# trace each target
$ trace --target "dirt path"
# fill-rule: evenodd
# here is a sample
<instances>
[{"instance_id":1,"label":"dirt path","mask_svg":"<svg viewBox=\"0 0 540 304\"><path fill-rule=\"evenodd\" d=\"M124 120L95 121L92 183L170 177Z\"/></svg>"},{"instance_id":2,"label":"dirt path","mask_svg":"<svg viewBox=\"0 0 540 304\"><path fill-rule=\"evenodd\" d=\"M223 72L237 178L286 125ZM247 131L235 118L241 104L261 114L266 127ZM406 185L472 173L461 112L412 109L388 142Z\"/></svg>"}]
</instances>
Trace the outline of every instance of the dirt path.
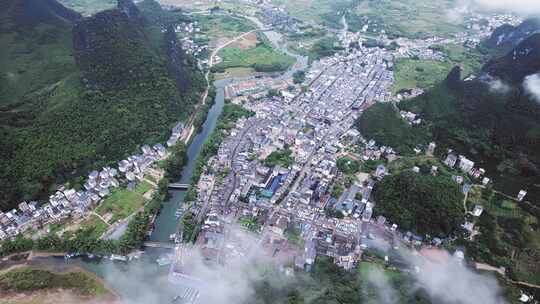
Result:
<instances>
[{"instance_id":1,"label":"dirt path","mask_svg":"<svg viewBox=\"0 0 540 304\"><path fill-rule=\"evenodd\" d=\"M92 211L89 213L97 217L102 221L109 227L111 227L111 223L110 225L107 220L105 220L102 216L97 213L93 211Z\"/></svg>"},{"instance_id":2,"label":"dirt path","mask_svg":"<svg viewBox=\"0 0 540 304\"><path fill-rule=\"evenodd\" d=\"M197 105L195 110L188 122L181 137L182 141L187 144L195 132L194 122L196 115L201 107L202 107L206 104L211 86L210 79L211 68L215 65L214 59L221 50L251 34L261 30L257 29L242 34L232 39L218 47L211 53L209 61L209 67L205 74L205 77L207 84L205 91L202 96L199 104Z\"/></svg>"}]
</instances>

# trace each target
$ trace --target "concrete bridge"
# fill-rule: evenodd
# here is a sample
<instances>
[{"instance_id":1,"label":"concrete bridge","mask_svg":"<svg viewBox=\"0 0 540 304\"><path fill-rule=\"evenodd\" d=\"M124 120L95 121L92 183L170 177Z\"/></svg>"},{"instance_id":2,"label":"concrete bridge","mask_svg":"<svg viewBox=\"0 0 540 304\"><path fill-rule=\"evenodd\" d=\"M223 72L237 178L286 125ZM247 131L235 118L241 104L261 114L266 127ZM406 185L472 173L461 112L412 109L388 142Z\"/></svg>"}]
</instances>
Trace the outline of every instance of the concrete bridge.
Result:
<instances>
[{"instance_id":1,"label":"concrete bridge","mask_svg":"<svg viewBox=\"0 0 540 304\"><path fill-rule=\"evenodd\" d=\"M147 241L149 242L144 242L143 246L146 247L154 248L171 249L175 249L175 244L173 243L155 242Z\"/></svg>"},{"instance_id":2,"label":"concrete bridge","mask_svg":"<svg viewBox=\"0 0 540 304\"><path fill-rule=\"evenodd\" d=\"M189 186L189 184L175 183L170 183L168 186L169 189L180 190L188 190Z\"/></svg>"}]
</instances>

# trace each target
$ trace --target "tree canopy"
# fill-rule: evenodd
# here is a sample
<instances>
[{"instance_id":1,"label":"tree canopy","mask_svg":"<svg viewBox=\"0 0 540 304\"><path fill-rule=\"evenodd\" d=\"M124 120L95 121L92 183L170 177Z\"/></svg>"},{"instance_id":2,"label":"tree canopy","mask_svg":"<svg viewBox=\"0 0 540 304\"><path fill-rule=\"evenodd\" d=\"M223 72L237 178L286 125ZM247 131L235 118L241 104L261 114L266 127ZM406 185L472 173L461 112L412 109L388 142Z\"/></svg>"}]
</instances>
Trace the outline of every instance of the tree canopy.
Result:
<instances>
[{"instance_id":1,"label":"tree canopy","mask_svg":"<svg viewBox=\"0 0 540 304\"><path fill-rule=\"evenodd\" d=\"M404 171L399 174L385 178L375 189L376 211L385 216L403 228L421 234L428 234L434 236L448 236L458 229L463 220L463 210L462 203L464 197L458 184L447 177L416 173L409 171Z\"/></svg>"}]
</instances>

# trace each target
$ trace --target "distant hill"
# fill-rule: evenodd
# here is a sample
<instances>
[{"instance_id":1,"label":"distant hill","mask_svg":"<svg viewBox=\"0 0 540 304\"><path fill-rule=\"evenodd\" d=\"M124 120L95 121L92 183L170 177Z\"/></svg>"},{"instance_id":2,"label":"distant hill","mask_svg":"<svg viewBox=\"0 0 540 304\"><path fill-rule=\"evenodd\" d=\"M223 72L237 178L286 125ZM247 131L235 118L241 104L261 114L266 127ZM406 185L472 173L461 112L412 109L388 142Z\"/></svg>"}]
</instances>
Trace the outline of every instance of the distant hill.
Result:
<instances>
[{"instance_id":1,"label":"distant hill","mask_svg":"<svg viewBox=\"0 0 540 304\"><path fill-rule=\"evenodd\" d=\"M482 42L482 47L493 52L500 54L504 54L510 51L523 41L532 35L540 32L540 18L532 18L526 20L516 27L509 24L505 24L496 29L489 38Z\"/></svg>"},{"instance_id":2,"label":"distant hill","mask_svg":"<svg viewBox=\"0 0 540 304\"><path fill-rule=\"evenodd\" d=\"M521 83L526 76L536 73L540 71L540 33L537 33L525 39L516 47L514 49L504 56L490 61L484 66L483 71L484 72L515 85Z\"/></svg>"},{"instance_id":3,"label":"distant hill","mask_svg":"<svg viewBox=\"0 0 540 304\"><path fill-rule=\"evenodd\" d=\"M63 6L55 0L3 0L0 6L0 27L4 31L14 30L19 31L27 30L42 23L59 26L66 26L81 18L80 14Z\"/></svg>"},{"instance_id":4,"label":"distant hill","mask_svg":"<svg viewBox=\"0 0 540 304\"><path fill-rule=\"evenodd\" d=\"M193 110L206 84L193 59L184 53L175 35L165 36L161 29L171 26L176 18L169 16L170 24L156 24L130 0L120 0L117 8L84 18L65 8L54 0L9 0L9 10L1 10L0 42L8 47L0 55L0 63L4 64L0 76L0 154L2 158L0 165L0 209L11 208L21 201L46 197L51 187L69 181L75 188L81 183L81 177L94 168L115 162L136 150L140 144L163 141L174 123L187 117ZM36 1L39 12L27 4ZM16 24L28 24L23 32ZM148 4L154 0L144 0Z\"/></svg>"},{"instance_id":5,"label":"distant hill","mask_svg":"<svg viewBox=\"0 0 540 304\"><path fill-rule=\"evenodd\" d=\"M446 148L453 148L472 157L487 170L489 175L494 178L498 187L513 195L522 188L527 189L531 200L540 200L540 104L524 91L523 81L526 76L540 72L540 34L536 34L523 41L513 50L504 56L490 61L483 68L483 75L474 81L458 81L456 77L448 77L446 81L420 97L401 103L400 108L422 114L429 123L431 132L440 146L440 152L444 153ZM493 90L492 77L499 78L506 87L504 91ZM453 73L459 73L459 69L454 69Z\"/></svg>"}]
</instances>

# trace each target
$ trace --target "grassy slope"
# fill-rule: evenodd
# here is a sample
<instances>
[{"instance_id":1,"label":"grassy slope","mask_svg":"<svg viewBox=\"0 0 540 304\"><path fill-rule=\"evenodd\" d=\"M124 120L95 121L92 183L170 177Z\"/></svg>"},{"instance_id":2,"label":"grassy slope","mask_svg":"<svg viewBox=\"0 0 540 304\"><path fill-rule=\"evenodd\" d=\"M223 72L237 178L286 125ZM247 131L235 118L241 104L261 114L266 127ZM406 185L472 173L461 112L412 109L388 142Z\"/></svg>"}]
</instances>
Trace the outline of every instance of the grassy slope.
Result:
<instances>
[{"instance_id":1,"label":"grassy slope","mask_svg":"<svg viewBox=\"0 0 540 304\"><path fill-rule=\"evenodd\" d=\"M282 70L287 68L295 62L294 58L282 53L277 52L269 45L265 43L259 43L256 47L243 50L237 47L229 47L222 50L219 54L223 58L223 62L215 66L218 68L249 67L254 67L259 64L272 65L280 66Z\"/></svg>"},{"instance_id":2,"label":"grassy slope","mask_svg":"<svg viewBox=\"0 0 540 304\"><path fill-rule=\"evenodd\" d=\"M366 0L362 1L346 0L333 1L327 0L302 0L294 1L274 0L273 3L285 6L292 16L304 21L312 21L318 23L326 22L330 27L341 28L340 19L338 14L347 9L349 24L352 30L357 31L364 24L360 17L367 16L372 21L371 28L376 24L378 29L385 29L387 33L396 34L409 37L424 37L434 35L448 35L465 29L448 19L447 13L453 6L455 2L451 0L406 0L402 1L384 0Z\"/></svg>"},{"instance_id":3,"label":"grassy slope","mask_svg":"<svg viewBox=\"0 0 540 304\"><path fill-rule=\"evenodd\" d=\"M360 15L365 15L374 20L380 20L388 33L392 33L409 37L423 37L435 35L446 35L462 31L462 27L450 21L447 17L448 10L453 7L455 1L449 0L406 0L402 1L382 0L368 0L362 2L357 8L356 13Z\"/></svg>"},{"instance_id":4,"label":"grassy slope","mask_svg":"<svg viewBox=\"0 0 540 304\"><path fill-rule=\"evenodd\" d=\"M446 57L445 61L402 59L397 60L394 70L396 81L393 87L393 92L397 92L403 89L408 89L416 87L427 89L432 87L443 81L454 66L459 65L462 67L463 71L462 75L465 77L476 73L481 69L484 58L478 51L467 48L460 45L443 45L434 47L444 53Z\"/></svg>"},{"instance_id":5,"label":"grassy slope","mask_svg":"<svg viewBox=\"0 0 540 304\"><path fill-rule=\"evenodd\" d=\"M54 273L49 271L25 267L12 270L0 276L0 290L16 292L31 292L40 290L63 289L73 290L82 295L95 296L101 296L109 293L105 288L97 279L82 271L77 271L66 273Z\"/></svg>"},{"instance_id":6,"label":"grassy slope","mask_svg":"<svg viewBox=\"0 0 540 304\"><path fill-rule=\"evenodd\" d=\"M71 51L71 29L58 27L45 24L41 24L33 29L22 32L0 33L0 43L3 49L0 53L0 65L3 69L0 73L0 106L16 102L24 95L37 90L61 80L71 73L75 73L77 69Z\"/></svg>"},{"instance_id":7,"label":"grassy slope","mask_svg":"<svg viewBox=\"0 0 540 304\"><path fill-rule=\"evenodd\" d=\"M454 65L447 62L443 62L430 60L400 59L396 63L394 71L396 80L392 90L396 93L403 89L415 88L416 87L425 89L429 88L443 80L444 80Z\"/></svg>"},{"instance_id":8,"label":"grassy slope","mask_svg":"<svg viewBox=\"0 0 540 304\"><path fill-rule=\"evenodd\" d=\"M111 196L104 200L96 210L97 214L104 215L111 212L113 216L109 222L112 224L119 219L125 218L137 210L141 208L146 200L143 195L153 187L147 182L142 182L132 191L122 188L114 190Z\"/></svg>"},{"instance_id":9,"label":"grassy slope","mask_svg":"<svg viewBox=\"0 0 540 304\"><path fill-rule=\"evenodd\" d=\"M200 26L202 34L206 35L210 41L214 41L214 45L217 39L224 38L233 38L243 33L256 29L256 26L249 21L245 19L224 15L193 15L194 20L198 22Z\"/></svg>"}]
</instances>

